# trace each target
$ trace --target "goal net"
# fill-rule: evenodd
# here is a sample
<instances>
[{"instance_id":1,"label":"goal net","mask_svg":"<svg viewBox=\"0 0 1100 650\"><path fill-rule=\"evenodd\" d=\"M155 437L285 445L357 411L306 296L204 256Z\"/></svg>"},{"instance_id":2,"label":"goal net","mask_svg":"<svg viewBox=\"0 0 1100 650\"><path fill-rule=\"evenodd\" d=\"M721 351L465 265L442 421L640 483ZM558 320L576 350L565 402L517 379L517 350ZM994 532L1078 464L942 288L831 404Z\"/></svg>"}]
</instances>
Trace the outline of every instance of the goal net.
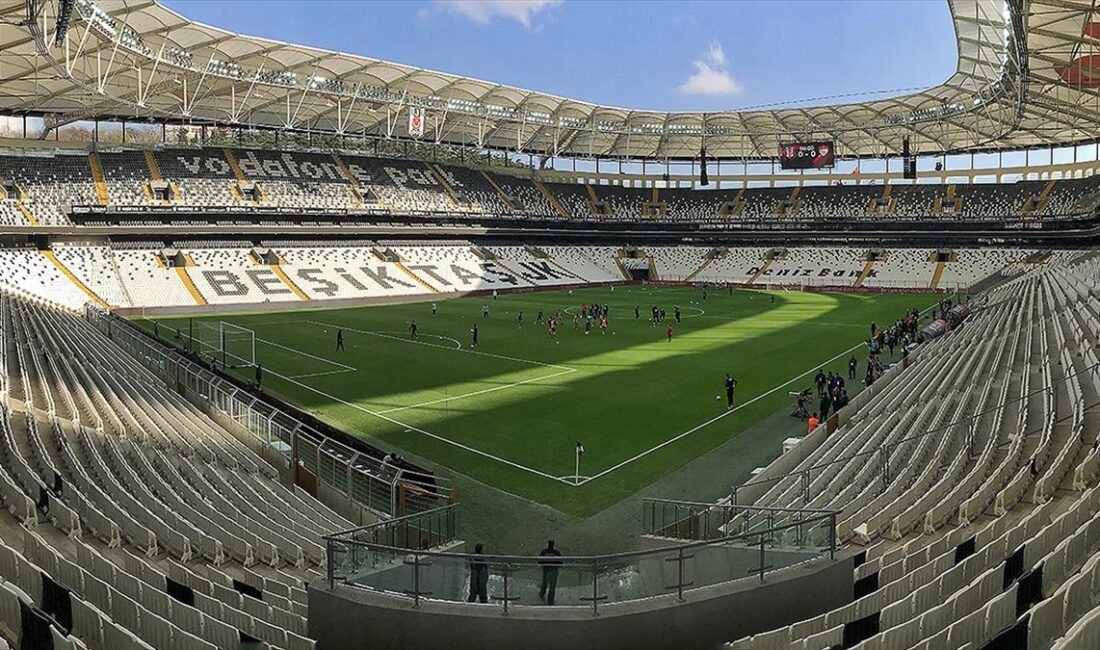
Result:
<instances>
[{"instance_id":1,"label":"goal net","mask_svg":"<svg viewBox=\"0 0 1100 650\"><path fill-rule=\"evenodd\" d=\"M247 367L256 365L256 339L254 330L223 321L215 323L200 321L196 324L198 329L195 340L200 354L227 368Z\"/></svg>"}]
</instances>

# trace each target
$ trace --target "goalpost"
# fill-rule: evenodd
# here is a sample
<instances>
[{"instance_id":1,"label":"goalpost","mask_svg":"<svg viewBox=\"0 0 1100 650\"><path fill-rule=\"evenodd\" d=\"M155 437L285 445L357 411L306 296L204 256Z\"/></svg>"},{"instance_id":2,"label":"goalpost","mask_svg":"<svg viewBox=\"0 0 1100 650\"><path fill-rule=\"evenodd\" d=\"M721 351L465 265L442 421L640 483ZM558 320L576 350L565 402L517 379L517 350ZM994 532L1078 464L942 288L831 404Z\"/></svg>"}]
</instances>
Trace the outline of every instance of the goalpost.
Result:
<instances>
[{"instance_id":1,"label":"goalpost","mask_svg":"<svg viewBox=\"0 0 1100 650\"><path fill-rule=\"evenodd\" d=\"M213 323L198 320L196 324L198 331L194 341L198 346L197 353L212 359L225 368L242 368L256 365L256 341L255 332L251 329L223 321Z\"/></svg>"}]
</instances>

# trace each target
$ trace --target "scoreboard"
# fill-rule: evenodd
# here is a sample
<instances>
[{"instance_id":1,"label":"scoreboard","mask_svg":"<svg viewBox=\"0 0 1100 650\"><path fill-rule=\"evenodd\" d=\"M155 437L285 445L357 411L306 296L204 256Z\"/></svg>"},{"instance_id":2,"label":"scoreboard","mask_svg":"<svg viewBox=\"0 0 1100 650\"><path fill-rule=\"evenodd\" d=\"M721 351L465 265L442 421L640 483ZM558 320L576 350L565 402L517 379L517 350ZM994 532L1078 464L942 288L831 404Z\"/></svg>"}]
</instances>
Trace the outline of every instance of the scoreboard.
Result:
<instances>
[{"instance_id":1,"label":"scoreboard","mask_svg":"<svg viewBox=\"0 0 1100 650\"><path fill-rule=\"evenodd\" d=\"M785 143L780 145L779 157L782 169L806 169L829 168L833 167L835 162L835 147L833 141L819 141L815 142L795 143Z\"/></svg>"}]
</instances>

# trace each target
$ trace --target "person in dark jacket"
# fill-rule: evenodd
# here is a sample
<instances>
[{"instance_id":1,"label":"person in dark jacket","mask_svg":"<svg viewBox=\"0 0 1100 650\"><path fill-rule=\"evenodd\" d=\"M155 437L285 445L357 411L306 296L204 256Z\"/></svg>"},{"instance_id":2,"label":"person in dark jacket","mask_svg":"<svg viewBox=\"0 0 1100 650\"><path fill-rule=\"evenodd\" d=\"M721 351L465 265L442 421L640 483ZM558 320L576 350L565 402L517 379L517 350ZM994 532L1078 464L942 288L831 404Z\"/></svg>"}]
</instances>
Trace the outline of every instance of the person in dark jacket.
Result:
<instances>
[{"instance_id":1,"label":"person in dark jacket","mask_svg":"<svg viewBox=\"0 0 1100 650\"><path fill-rule=\"evenodd\" d=\"M540 600L544 600L549 605L554 605L558 574L562 561L560 560L561 552L555 548L554 540L549 540L546 547L539 554L543 573L539 593Z\"/></svg>"},{"instance_id":2,"label":"person in dark jacket","mask_svg":"<svg viewBox=\"0 0 1100 650\"><path fill-rule=\"evenodd\" d=\"M489 574L489 568L487 563L483 557L483 544L479 543L475 545L474 554L469 558L470 580L470 589L467 602L471 602L488 603L487 589Z\"/></svg>"}]
</instances>

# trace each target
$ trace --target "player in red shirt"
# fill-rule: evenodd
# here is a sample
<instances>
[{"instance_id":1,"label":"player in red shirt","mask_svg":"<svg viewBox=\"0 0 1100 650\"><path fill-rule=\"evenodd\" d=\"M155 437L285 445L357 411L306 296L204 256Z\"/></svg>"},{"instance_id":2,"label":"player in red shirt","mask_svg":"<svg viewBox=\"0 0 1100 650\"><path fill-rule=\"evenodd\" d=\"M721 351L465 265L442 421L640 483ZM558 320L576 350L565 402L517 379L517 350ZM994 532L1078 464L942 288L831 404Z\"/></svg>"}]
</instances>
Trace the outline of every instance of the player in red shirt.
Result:
<instances>
[{"instance_id":1,"label":"player in red shirt","mask_svg":"<svg viewBox=\"0 0 1100 650\"><path fill-rule=\"evenodd\" d=\"M666 331L667 341L670 342L672 341L673 333L673 329L671 323L668 323Z\"/></svg>"}]
</instances>

